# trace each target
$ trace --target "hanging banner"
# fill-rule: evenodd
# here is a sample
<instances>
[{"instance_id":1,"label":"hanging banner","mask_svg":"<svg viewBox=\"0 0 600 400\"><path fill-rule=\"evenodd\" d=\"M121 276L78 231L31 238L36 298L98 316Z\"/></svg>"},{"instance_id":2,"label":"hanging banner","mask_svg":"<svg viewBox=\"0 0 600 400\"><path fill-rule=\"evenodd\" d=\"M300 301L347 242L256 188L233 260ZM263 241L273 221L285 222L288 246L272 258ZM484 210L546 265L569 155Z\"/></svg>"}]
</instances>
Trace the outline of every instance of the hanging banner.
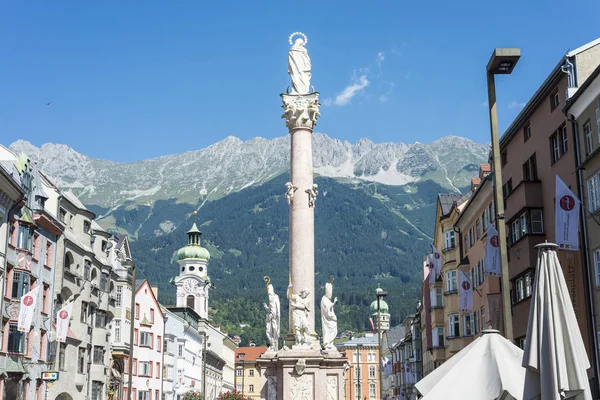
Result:
<instances>
[{"instance_id":1,"label":"hanging banner","mask_svg":"<svg viewBox=\"0 0 600 400\"><path fill-rule=\"evenodd\" d=\"M29 332L32 323L39 290L40 286L38 286L32 290L21 297L20 308L17 329L21 332Z\"/></svg>"},{"instance_id":2,"label":"hanging banner","mask_svg":"<svg viewBox=\"0 0 600 400\"><path fill-rule=\"evenodd\" d=\"M498 232L494 226L490 223L488 226L486 242L485 256L486 274L488 275L500 277L501 275L500 254L499 241L499 237Z\"/></svg>"},{"instance_id":3,"label":"hanging banner","mask_svg":"<svg viewBox=\"0 0 600 400\"><path fill-rule=\"evenodd\" d=\"M555 213L555 241L561 250L578 250L579 239L578 234L580 201L562 180L556 174Z\"/></svg>"},{"instance_id":4,"label":"hanging banner","mask_svg":"<svg viewBox=\"0 0 600 400\"><path fill-rule=\"evenodd\" d=\"M471 312L473 308L473 292L471 280L469 278L463 271L459 271L460 275L459 296L459 311L464 311Z\"/></svg>"},{"instance_id":5,"label":"hanging banner","mask_svg":"<svg viewBox=\"0 0 600 400\"><path fill-rule=\"evenodd\" d=\"M433 255L433 259L435 274L436 277L440 275L441 274L442 264L442 257L441 253L437 250L433 244L432 245Z\"/></svg>"},{"instance_id":6,"label":"hanging banner","mask_svg":"<svg viewBox=\"0 0 600 400\"><path fill-rule=\"evenodd\" d=\"M429 254L428 256L427 254L427 265L429 272L429 284L434 286L435 282L435 272L433 259L434 255L433 254Z\"/></svg>"},{"instance_id":7,"label":"hanging banner","mask_svg":"<svg viewBox=\"0 0 600 400\"><path fill-rule=\"evenodd\" d=\"M60 310L57 314L56 327L56 341L61 342L65 342L67 337L73 305L73 301Z\"/></svg>"}]
</instances>

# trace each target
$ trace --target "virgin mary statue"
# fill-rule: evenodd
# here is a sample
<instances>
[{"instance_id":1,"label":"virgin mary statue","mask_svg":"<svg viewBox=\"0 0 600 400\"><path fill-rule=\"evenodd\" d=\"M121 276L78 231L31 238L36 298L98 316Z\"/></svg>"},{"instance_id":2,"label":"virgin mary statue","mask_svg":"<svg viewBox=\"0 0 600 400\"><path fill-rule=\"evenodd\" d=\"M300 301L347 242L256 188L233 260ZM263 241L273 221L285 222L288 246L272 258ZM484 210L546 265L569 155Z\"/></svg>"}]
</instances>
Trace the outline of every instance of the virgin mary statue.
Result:
<instances>
[{"instance_id":1,"label":"virgin mary statue","mask_svg":"<svg viewBox=\"0 0 600 400\"><path fill-rule=\"evenodd\" d=\"M310 89L311 69L311 62L307 51L305 47L305 41L301 38L297 38L294 43L294 44L290 49L288 57L288 74L290 75L292 82L292 94L308 94Z\"/></svg>"}]
</instances>

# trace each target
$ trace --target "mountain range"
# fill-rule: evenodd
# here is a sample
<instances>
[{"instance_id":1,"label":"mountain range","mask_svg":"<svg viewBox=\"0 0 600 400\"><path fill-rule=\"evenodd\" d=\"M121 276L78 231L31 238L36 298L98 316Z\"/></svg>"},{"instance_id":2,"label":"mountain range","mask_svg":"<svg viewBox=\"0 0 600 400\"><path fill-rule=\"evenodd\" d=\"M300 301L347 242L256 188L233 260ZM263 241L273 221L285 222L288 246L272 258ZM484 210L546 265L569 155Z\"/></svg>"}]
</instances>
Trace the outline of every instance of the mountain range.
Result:
<instances>
[{"instance_id":1,"label":"mountain range","mask_svg":"<svg viewBox=\"0 0 600 400\"><path fill-rule=\"evenodd\" d=\"M90 158L65 145L48 143L38 148L23 140L10 144L11 151L27 154L60 187L76 194L87 207L98 215L98 222L110 231L130 234L132 250L141 275L159 284L159 299L166 304L174 302L174 292L168 281L178 270L172 263L172 254L186 243L185 231L190 228L192 211L199 209L198 223L204 234L202 244L211 251L210 275L217 288L212 295L213 318L231 332L258 343L264 340L261 334L264 317L261 307L264 297L263 275L270 275L282 295L287 282L288 248L288 220L284 185L289 175L289 136L272 139L256 138L244 142L234 137L229 137L204 149L135 162L125 163ZM463 192L488 156L489 146L454 136L448 136L427 144L379 143L364 139L352 144L321 134L313 134L313 158L320 194L315 214L316 272L317 287L331 276L336 278L336 294L340 299L338 314L340 327L354 329L368 328L368 308L378 282L388 290L393 323L399 323L404 315L414 311L422 278L422 255L426 253L432 236L437 192Z\"/></svg>"}]
</instances>

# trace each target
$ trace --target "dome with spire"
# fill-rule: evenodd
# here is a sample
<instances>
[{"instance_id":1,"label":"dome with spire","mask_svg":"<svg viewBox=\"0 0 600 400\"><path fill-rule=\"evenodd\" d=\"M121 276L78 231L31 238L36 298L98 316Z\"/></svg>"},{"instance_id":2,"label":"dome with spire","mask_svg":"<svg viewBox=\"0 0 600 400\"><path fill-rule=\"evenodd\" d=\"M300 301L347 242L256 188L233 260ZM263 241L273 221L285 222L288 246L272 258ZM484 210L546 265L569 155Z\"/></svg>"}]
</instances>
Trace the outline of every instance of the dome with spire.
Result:
<instances>
[{"instance_id":1,"label":"dome with spire","mask_svg":"<svg viewBox=\"0 0 600 400\"><path fill-rule=\"evenodd\" d=\"M389 313L389 307L387 303L381 297L380 302L380 312L383 313ZM375 300L370 304L370 309L371 313L376 314L377 312L377 300ZM378 283L378 288L376 289L376 293L377 295L384 290L382 289Z\"/></svg>"},{"instance_id":2,"label":"dome with spire","mask_svg":"<svg viewBox=\"0 0 600 400\"><path fill-rule=\"evenodd\" d=\"M175 255L175 261L190 260L203 260L208 261L210 258L210 254L208 250L200 245L200 239L201 233L196 224L196 222L194 222L191 228L187 233L188 237L188 245L178 250ZM194 216L196 216L196 212L194 212Z\"/></svg>"}]
</instances>

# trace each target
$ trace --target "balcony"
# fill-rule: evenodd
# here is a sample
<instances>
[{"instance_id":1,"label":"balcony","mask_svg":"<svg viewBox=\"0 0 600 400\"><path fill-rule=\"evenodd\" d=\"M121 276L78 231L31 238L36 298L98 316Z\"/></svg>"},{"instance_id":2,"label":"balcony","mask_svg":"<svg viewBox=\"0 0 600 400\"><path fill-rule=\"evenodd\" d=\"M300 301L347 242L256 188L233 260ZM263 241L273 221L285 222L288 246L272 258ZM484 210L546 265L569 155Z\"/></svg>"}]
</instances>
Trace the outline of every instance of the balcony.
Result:
<instances>
[{"instance_id":1,"label":"balcony","mask_svg":"<svg viewBox=\"0 0 600 400\"><path fill-rule=\"evenodd\" d=\"M521 181L506 198L506 207L505 212L506 220L511 218L524 207L543 208L542 184L541 181Z\"/></svg>"},{"instance_id":2,"label":"balcony","mask_svg":"<svg viewBox=\"0 0 600 400\"><path fill-rule=\"evenodd\" d=\"M444 248L442 251L444 254L455 249L456 247L455 245L451 245L451 246Z\"/></svg>"}]
</instances>

